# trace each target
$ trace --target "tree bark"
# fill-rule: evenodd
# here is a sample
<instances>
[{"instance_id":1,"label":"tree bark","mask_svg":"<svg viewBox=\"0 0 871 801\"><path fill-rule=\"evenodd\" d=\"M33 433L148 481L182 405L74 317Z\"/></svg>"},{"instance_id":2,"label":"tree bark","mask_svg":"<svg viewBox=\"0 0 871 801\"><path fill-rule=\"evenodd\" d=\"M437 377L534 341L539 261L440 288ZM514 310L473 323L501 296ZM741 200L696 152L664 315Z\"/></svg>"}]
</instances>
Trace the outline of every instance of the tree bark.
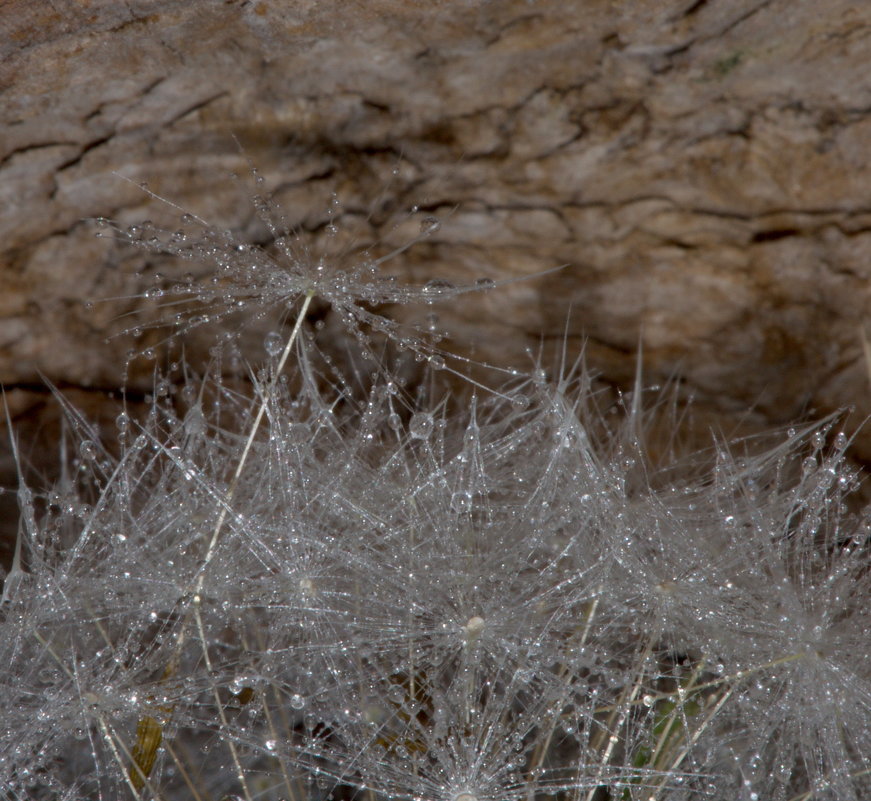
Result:
<instances>
[{"instance_id":1,"label":"tree bark","mask_svg":"<svg viewBox=\"0 0 871 801\"><path fill-rule=\"evenodd\" d=\"M154 331L114 336L156 310L142 295L160 272L172 281L193 267L94 236L93 217L109 217L125 225L148 218L173 229L184 209L251 242L268 242L269 234L253 209L249 162L257 167L291 225L301 231L313 253L337 254L328 232L333 192L340 202L340 239L387 244L408 240L412 206L442 221L439 231L391 261L387 271L419 283L436 277L459 282L527 276L563 264L563 270L438 307L408 311L417 322L433 311L461 349L480 361L527 368L526 350L568 340L569 357L585 345L587 361L613 383L630 383L641 347L646 384L675 380L701 404L731 418L748 410L770 424L851 407L853 427L871 413L868 360L864 350L871 270L871 117L871 7L846 0L645 1L632 3L505 0L455 3L165 0L7 1L0 10L0 378L24 439L26 414L45 398L45 380L98 395L121 384L126 351L153 345ZM251 322L241 354L255 361L274 318ZM132 390L148 391L154 364L133 363L126 380ZM189 359L206 358L212 335L196 333L184 343ZM871 433L861 430L854 447L859 458L871 457ZM15 483L8 450L2 483Z\"/></svg>"}]
</instances>

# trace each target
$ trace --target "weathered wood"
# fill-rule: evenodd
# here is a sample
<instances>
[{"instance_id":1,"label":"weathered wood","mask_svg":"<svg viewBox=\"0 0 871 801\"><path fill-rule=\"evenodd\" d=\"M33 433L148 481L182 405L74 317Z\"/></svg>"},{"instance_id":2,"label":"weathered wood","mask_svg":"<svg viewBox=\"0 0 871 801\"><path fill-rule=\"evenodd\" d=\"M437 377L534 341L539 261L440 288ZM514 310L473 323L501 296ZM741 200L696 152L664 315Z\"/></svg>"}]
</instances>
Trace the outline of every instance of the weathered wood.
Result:
<instances>
[{"instance_id":1,"label":"weathered wood","mask_svg":"<svg viewBox=\"0 0 871 801\"><path fill-rule=\"evenodd\" d=\"M862 339L871 289L871 180L871 8L851 1L739 0L727 3L652 0L632 3L505 0L485 3L144 1L12 2L0 7L0 376L24 409L44 378L85 389L117 387L126 349L145 346L150 335L103 340L131 322L116 320L145 301L105 300L143 292L157 271L176 276L191 268L95 238L89 218L152 219L174 226L180 211L157 203L134 184L140 181L186 210L256 241L267 237L252 208L246 162L233 137L275 190L289 221L329 253L324 227L333 190L343 203L345 230L372 241L408 235L390 227L412 204L444 219L439 233L394 261L389 269L417 280L520 276L565 263L564 271L436 310L459 343L474 339L475 358L503 364L530 364L524 350L569 333L573 349L586 339L589 362L618 382L631 376L639 342L650 381L676 376L700 400L727 413L752 407L770 422L854 405L858 421L871 412ZM211 340L203 333L186 342L188 356L205 356ZM133 388L147 388L152 367L144 364L129 375ZM261 321L245 346L253 358L270 323ZM871 436L861 435L856 452L871 456Z\"/></svg>"}]
</instances>

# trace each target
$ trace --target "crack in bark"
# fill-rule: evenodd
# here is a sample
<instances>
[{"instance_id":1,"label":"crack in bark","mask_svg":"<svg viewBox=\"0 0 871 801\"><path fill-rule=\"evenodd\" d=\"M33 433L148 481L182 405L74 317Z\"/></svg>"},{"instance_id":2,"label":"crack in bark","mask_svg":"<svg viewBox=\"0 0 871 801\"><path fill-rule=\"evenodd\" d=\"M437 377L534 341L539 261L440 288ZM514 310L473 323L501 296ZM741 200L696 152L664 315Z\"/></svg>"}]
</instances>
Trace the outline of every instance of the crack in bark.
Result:
<instances>
[{"instance_id":1,"label":"crack in bark","mask_svg":"<svg viewBox=\"0 0 871 801\"><path fill-rule=\"evenodd\" d=\"M13 148L0 159L0 168L4 167L6 164L16 156L43 149L61 146L78 146L79 142L60 140L50 140L48 141L28 144Z\"/></svg>"},{"instance_id":2,"label":"crack in bark","mask_svg":"<svg viewBox=\"0 0 871 801\"><path fill-rule=\"evenodd\" d=\"M58 165L55 169L55 173L57 174L80 164L83 158L90 152L111 140L116 135L113 133L105 136L99 137L84 144L77 155ZM56 192L57 186L49 196L52 200Z\"/></svg>"},{"instance_id":3,"label":"crack in bark","mask_svg":"<svg viewBox=\"0 0 871 801\"><path fill-rule=\"evenodd\" d=\"M183 118L191 114L204 108L217 100L230 95L228 91L223 90L215 93L207 97L193 103L173 116L162 122L166 127L170 127Z\"/></svg>"}]
</instances>

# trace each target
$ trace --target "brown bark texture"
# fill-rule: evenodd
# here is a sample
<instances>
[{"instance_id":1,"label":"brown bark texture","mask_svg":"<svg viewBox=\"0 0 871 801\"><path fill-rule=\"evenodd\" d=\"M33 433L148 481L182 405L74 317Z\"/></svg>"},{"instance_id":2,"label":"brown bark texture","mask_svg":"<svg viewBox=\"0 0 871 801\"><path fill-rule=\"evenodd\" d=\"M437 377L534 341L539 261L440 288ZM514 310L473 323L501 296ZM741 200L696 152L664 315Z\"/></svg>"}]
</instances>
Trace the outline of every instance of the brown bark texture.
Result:
<instances>
[{"instance_id":1,"label":"brown bark texture","mask_svg":"<svg viewBox=\"0 0 871 801\"><path fill-rule=\"evenodd\" d=\"M95 236L94 217L107 217L126 225L149 218L171 230L184 210L255 243L270 238L254 209L249 164L256 165L291 226L303 232L313 252L336 253L328 238L332 193L340 200L342 236L389 245L409 237L404 215L413 207L442 221L438 232L389 262L389 272L419 284L436 277L458 282L526 276L563 264L562 270L437 307L396 310L416 322L434 311L461 351L493 364L530 367L529 349L547 354L567 336L569 356L585 347L587 362L615 384L631 382L640 345L646 384L675 381L702 406L728 419L751 410L754 419L775 424L850 407L853 430L871 413L867 348L871 266L871 5L850 0L641 0L637 2L498 0L492 2L127 0L8 0L0 8L0 381L28 460L38 463L37 427L53 432L47 383L57 385L96 418L113 416L105 393L120 386L126 351L153 346L160 334L135 322L158 311L144 293L159 273L174 281L196 267ZM274 320L264 317L245 327L241 355L254 361ZM194 331L184 343L187 358L206 360L214 332ZM148 391L155 365L136 360L126 378L131 391ZM16 470L4 435L0 482L14 487ZM871 428L857 434L855 455L871 457ZM8 492L0 514L15 514Z\"/></svg>"}]
</instances>

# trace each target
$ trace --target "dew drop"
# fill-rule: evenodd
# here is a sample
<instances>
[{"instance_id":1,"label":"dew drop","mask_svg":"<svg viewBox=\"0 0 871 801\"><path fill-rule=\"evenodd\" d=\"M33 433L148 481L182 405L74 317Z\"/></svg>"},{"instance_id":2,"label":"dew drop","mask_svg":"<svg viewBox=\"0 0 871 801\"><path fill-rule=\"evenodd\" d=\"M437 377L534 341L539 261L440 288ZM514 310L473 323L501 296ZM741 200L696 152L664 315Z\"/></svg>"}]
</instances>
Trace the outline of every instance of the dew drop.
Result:
<instances>
[{"instance_id":1,"label":"dew drop","mask_svg":"<svg viewBox=\"0 0 871 801\"><path fill-rule=\"evenodd\" d=\"M97 450L95 443L90 440L84 440L80 443L79 452L83 460L88 461L92 461L96 458Z\"/></svg>"},{"instance_id":2,"label":"dew drop","mask_svg":"<svg viewBox=\"0 0 871 801\"><path fill-rule=\"evenodd\" d=\"M422 290L427 302L431 302L440 297L448 296L454 293L455 287L453 283L444 279L432 279L424 285Z\"/></svg>"},{"instance_id":3,"label":"dew drop","mask_svg":"<svg viewBox=\"0 0 871 801\"><path fill-rule=\"evenodd\" d=\"M298 694L294 694L290 697L289 702L291 707L296 710L300 710L304 708L306 701L302 695Z\"/></svg>"},{"instance_id":4,"label":"dew drop","mask_svg":"<svg viewBox=\"0 0 871 801\"><path fill-rule=\"evenodd\" d=\"M272 331L267 334L264 339L264 346L268 355L272 357L278 356L283 351L283 337L278 331Z\"/></svg>"},{"instance_id":5,"label":"dew drop","mask_svg":"<svg viewBox=\"0 0 871 801\"><path fill-rule=\"evenodd\" d=\"M434 425L432 415L424 412L418 412L413 415L409 423L409 433L412 438L424 440L428 439L432 432Z\"/></svg>"}]
</instances>

